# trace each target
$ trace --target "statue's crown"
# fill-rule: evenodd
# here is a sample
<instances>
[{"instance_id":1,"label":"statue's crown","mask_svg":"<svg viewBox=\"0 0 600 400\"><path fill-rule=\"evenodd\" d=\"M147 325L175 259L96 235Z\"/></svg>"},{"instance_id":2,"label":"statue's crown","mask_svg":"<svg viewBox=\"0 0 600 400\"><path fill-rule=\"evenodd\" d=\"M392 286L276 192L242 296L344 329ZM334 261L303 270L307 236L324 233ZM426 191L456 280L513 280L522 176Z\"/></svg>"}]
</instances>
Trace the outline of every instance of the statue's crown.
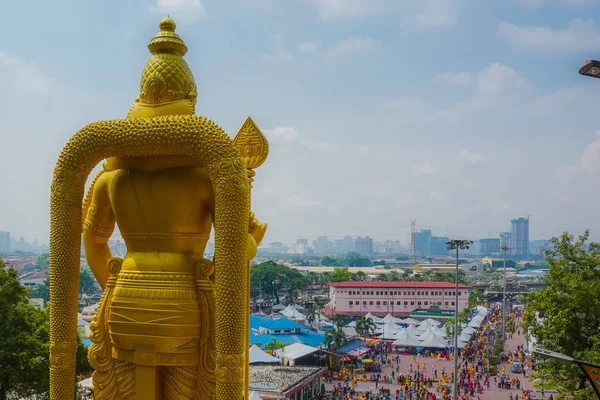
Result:
<instances>
[{"instance_id":1,"label":"statue's crown","mask_svg":"<svg viewBox=\"0 0 600 400\"><path fill-rule=\"evenodd\" d=\"M128 117L148 117L168 115L194 114L197 95L197 88L192 73L183 57L188 50L186 45L175 31L177 24L168 16L159 23L160 30L150 42L148 48L152 54L144 68L140 83L140 93L129 113Z\"/></svg>"}]
</instances>

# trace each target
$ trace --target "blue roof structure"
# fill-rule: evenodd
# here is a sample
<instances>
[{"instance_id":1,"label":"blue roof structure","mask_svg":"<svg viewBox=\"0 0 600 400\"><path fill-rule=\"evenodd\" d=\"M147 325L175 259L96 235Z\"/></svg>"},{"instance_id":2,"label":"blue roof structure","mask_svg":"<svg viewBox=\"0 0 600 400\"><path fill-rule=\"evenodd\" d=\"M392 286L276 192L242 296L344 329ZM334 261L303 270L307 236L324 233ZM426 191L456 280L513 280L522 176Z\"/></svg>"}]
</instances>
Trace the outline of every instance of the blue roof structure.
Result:
<instances>
[{"instance_id":1,"label":"blue roof structure","mask_svg":"<svg viewBox=\"0 0 600 400\"><path fill-rule=\"evenodd\" d=\"M81 340L83 345L87 348L89 348L92 344L91 340L88 338L82 338Z\"/></svg>"},{"instance_id":2,"label":"blue roof structure","mask_svg":"<svg viewBox=\"0 0 600 400\"><path fill-rule=\"evenodd\" d=\"M318 347L325 341L325 336L311 331L309 331L296 334L267 334L253 335L251 334L249 339L250 343L258 345L264 349L266 344L270 342L272 338L273 338L285 345L296 343L301 343L314 347Z\"/></svg>"},{"instance_id":3,"label":"blue roof structure","mask_svg":"<svg viewBox=\"0 0 600 400\"><path fill-rule=\"evenodd\" d=\"M350 341L339 348L336 352L342 354L346 354L363 346L365 342L364 341L359 339L355 339L355 340Z\"/></svg>"}]
</instances>

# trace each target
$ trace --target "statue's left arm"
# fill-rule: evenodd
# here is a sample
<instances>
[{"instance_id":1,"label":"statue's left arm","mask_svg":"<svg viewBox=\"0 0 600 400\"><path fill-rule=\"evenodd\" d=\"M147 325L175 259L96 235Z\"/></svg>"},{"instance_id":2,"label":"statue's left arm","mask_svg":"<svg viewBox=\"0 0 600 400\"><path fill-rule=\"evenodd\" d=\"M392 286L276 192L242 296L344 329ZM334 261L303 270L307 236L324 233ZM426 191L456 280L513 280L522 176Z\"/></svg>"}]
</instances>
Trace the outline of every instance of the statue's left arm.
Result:
<instances>
[{"instance_id":1,"label":"statue's left arm","mask_svg":"<svg viewBox=\"0 0 600 400\"><path fill-rule=\"evenodd\" d=\"M96 279L103 290L106 286L107 281L109 277L108 262L112 257L108 242L114 230L115 224L114 214L110 202L110 187L114 173L105 173L94 184L91 203L86 216L83 229L83 243L87 260L91 270Z\"/></svg>"}]
</instances>

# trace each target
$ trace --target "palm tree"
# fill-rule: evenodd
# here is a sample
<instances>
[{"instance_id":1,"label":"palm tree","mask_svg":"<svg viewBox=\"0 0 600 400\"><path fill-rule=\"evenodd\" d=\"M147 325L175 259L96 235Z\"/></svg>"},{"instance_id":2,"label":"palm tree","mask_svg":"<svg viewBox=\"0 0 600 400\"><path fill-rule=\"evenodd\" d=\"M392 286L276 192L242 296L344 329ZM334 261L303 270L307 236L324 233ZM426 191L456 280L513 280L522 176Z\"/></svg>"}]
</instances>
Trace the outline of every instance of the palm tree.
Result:
<instances>
[{"instance_id":1,"label":"palm tree","mask_svg":"<svg viewBox=\"0 0 600 400\"><path fill-rule=\"evenodd\" d=\"M320 318L319 312L317 307L314 303L311 307L306 310L307 312L307 321L311 327L316 329L315 327L315 323L318 323Z\"/></svg>"},{"instance_id":2,"label":"palm tree","mask_svg":"<svg viewBox=\"0 0 600 400\"><path fill-rule=\"evenodd\" d=\"M444 330L445 328L446 335L449 339L449 343L452 347L454 344L454 327L455 319L452 317L447 319L447 321L444 325ZM461 334L462 330L460 323L458 325L458 336Z\"/></svg>"},{"instance_id":3,"label":"palm tree","mask_svg":"<svg viewBox=\"0 0 600 400\"><path fill-rule=\"evenodd\" d=\"M349 317L347 315L343 314L336 314L333 318L333 322L334 326L340 329L348 324Z\"/></svg>"},{"instance_id":4,"label":"palm tree","mask_svg":"<svg viewBox=\"0 0 600 400\"><path fill-rule=\"evenodd\" d=\"M326 332L325 340L325 344L330 350L333 344L334 349L338 349L347 342L346 337L342 329L334 328Z\"/></svg>"},{"instance_id":5,"label":"palm tree","mask_svg":"<svg viewBox=\"0 0 600 400\"><path fill-rule=\"evenodd\" d=\"M365 281L367 280L367 276L366 273L361 270L354 274L353 279L355 281Z\"/></svg>"},{"instance_id":6,"label":"palm tree","mask_svg":"<svg viewBox=\"0 0 600 400\"><path fill-rule=\"evenodd\" d=\"M278 349L280 349L284 347L283 343L275 338L276 337L272 337L270 341L265 345L265 349L268 350L272 351L272 352Z\"/></svg>"}]
</instances>

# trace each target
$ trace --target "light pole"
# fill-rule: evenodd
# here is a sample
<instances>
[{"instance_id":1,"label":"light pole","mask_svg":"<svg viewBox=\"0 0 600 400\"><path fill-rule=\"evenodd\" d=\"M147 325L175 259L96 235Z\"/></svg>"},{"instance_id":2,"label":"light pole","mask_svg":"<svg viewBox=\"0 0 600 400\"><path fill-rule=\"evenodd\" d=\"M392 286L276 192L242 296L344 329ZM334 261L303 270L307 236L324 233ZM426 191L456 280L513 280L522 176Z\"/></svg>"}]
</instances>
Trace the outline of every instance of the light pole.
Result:
<instances>
[{"instance_id":1,"label":"light pole","mask_svg":"<svg viewBox=\"0 0 600 400\"><path fill-rule=\"evenodd\" d=\"M454 329L453 333L454 345L453 353L454 357L454 364L453 387L452 395L454 400L458 400L458 328L458 316L459 312L458 299L459 287L458 289L459 267L459 250L467 250L473 242L472 240L451 240L446 243L448 250L456 250L456 265L455 288L455 304Z\"/></svg>"},{"instance_id":2,"label":"light pole","mask_svg":"<svg viewBox=\"0 0 600 400\"><path fill-rule=\"evenodd\" d=\"M510 249L509 245L504 244L499 248L504 252L503 269L503 288L502 311L502 344L506 339L506 261L507 253Z\"/></svg>"}]
</instances>

